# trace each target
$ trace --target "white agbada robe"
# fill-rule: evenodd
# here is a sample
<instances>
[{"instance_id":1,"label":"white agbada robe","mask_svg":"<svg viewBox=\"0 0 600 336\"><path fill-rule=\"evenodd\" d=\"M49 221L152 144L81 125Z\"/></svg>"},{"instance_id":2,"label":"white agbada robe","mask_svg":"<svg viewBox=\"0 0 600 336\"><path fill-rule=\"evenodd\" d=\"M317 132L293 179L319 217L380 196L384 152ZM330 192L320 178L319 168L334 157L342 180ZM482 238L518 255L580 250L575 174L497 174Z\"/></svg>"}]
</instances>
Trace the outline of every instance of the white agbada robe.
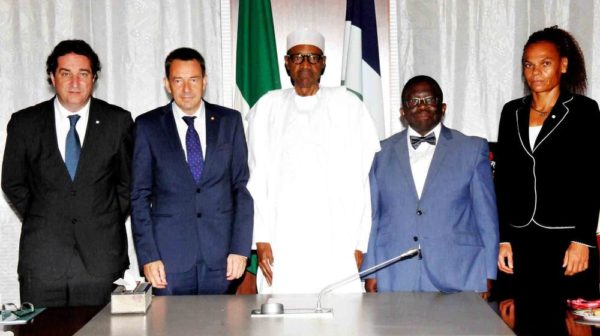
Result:
<instances>
[{"instance_id":1,"label":"white agbada robe","mask_svg":"<svg viewBox=\"0 0 600 336\"><path fill-rule=\"evenodd\" d=\"M325 286L357 272L354 251L358 249L366 253L371 223L370 189L368 175L374 155L380 148L375 126L365 106L358 98L343 88L320 88L315 96L299 97L293 89L271 91L262 97L248 114L248 135L250 178L248 187L254 199L255 216L253 242L270 242L273 252L273 285L269 287L259 268L257 281L258 293L317 293ZM362 292L360 279L338 289L337 292Z\"/></svg>"}]
</instances>

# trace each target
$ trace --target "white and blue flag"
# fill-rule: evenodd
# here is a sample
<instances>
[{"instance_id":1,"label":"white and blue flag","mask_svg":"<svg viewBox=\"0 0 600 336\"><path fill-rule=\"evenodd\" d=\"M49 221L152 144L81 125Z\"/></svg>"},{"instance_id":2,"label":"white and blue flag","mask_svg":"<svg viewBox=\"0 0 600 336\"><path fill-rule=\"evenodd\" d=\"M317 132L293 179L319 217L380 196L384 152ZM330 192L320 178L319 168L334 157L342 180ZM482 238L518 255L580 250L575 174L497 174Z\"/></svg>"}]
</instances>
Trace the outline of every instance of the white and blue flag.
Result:
<instances>
[{"instance_id":1,"label":"white and blue flag","mask_svg":"<svg viewBox=\"0 0 600 336\"><path fill-rule=\"evenodd\" d=\"M380 67L375 7L374 0L347 0L342 71L342 78L341 83L354 93L365 103L375 122L380 140L385 136L385 128L383 108L383 98Z\"/></svg>"}]
</instances>

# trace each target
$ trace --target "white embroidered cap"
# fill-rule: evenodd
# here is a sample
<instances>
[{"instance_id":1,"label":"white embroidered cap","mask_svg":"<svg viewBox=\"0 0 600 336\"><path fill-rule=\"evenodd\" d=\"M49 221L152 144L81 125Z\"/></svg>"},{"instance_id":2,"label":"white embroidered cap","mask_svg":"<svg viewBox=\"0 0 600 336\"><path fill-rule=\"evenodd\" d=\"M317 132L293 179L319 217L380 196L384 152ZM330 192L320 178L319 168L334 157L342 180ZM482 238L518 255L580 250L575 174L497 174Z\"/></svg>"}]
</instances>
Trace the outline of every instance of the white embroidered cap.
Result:
<instances>
[{"instance_id":1,"label":"white embroidered cap","mask_svg":"<svg viewBox=\"0 0 600 336\"><path fill-rule=\"evenodd\" d=\"M294 47L298 45L312 45L317 47L324 52L325 40L322 34L318 32L311 30L307 28L304 28L291 33L287 37L287 51Z\"/></svg>"}]
</instances>

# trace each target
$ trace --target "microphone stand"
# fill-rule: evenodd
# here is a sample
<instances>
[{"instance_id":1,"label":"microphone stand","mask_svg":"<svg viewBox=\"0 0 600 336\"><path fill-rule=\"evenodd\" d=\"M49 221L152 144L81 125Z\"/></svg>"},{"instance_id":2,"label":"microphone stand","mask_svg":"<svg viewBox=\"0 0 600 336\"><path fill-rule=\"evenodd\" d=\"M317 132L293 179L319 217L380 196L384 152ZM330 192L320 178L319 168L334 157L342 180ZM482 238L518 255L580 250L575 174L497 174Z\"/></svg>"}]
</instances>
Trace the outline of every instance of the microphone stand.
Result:
<instances>
[{"instance_id":1,"label":"microphone stand","mask_svg":"<svg viewBox=\"0 0 600 336\"><path fill-rule=\"evenodd\" d=\"M361 277L375 272L396 262L413 257L420 254L421 250L419 244L418 248L409 250L402 254L390 259L384 261L363 271L351 275L341 280L331 284L322 289L319 293L316 309L292 309L284 310L284 307L282 303L271 302L262 304L260 309L254 309L250 312L252 317L273 317L289 315L318 316L331 316L333 310L329 308L322 308L321 301L322 296L336 288Z\"/></svg>"},{"instance_id":2,"label":"microphone stand","mask_svg":"<svg viewBox=\"0 0 600 336\"><path fill-rule=\"evenodd\" d=\"M420 254L420 244L418 248L409 250L402 254L373 266L358 273L353 274L341 280L331 284L323 288L319 293L318 298L316 312L324 312L326 311L322 308L321 301L322 296L327 293L338 287L350 282L363 276L368 275L401 260L408 259Z\"/></svg>"}]
</instances>

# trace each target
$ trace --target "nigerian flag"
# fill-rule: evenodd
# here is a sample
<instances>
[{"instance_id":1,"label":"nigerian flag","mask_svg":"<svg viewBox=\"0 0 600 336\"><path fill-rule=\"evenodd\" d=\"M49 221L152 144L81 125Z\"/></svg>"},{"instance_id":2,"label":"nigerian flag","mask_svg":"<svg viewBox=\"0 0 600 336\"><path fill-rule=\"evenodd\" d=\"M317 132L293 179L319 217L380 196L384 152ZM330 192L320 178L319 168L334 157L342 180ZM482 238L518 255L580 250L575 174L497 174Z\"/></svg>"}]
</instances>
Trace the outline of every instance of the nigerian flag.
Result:
<instances>
[{"instance_id":1,"label":"nigerian flag","mask_svg":"<svg viewBox=\"0 0 600 336\"><path fill-rule=\"evenodd\" d=\"M280 77L277 60L276 46L270 0L239 0L239 6L236 61L236 88L234 102L234 107L241 112L245 124L245 119L250 109L258 101L260 97L268 91L281 88ZM251 273L256 274L258 265L255 251L250 259L248 269Z\"/></svg>"},{"instance_id":2,"label":"nigerian flag","mask_svg":"<svg viewBox=\"0 0 600 336\"><path fill-rule=\"evenodd\" d=\"M236 61L236 88L234 104L235 108L239 110L245 118L249 110L263 94L271 90L281 88L280 77L278 65L270 0L239 0L239 6Z\"/></svg>"},{"instance_id":3,"label":"nigerian flag","mask_svg":"<svg viewBox=\"0 0 600 336\"><path fill-rule=\"evenodd\" d=\"M342 79L341 83L363 100L375 122L381 140L385 134L385 126L383 112L383 98L379 59L375 5L373 0L347 0L342 71Z\"/></svg>"}]
</instances>

